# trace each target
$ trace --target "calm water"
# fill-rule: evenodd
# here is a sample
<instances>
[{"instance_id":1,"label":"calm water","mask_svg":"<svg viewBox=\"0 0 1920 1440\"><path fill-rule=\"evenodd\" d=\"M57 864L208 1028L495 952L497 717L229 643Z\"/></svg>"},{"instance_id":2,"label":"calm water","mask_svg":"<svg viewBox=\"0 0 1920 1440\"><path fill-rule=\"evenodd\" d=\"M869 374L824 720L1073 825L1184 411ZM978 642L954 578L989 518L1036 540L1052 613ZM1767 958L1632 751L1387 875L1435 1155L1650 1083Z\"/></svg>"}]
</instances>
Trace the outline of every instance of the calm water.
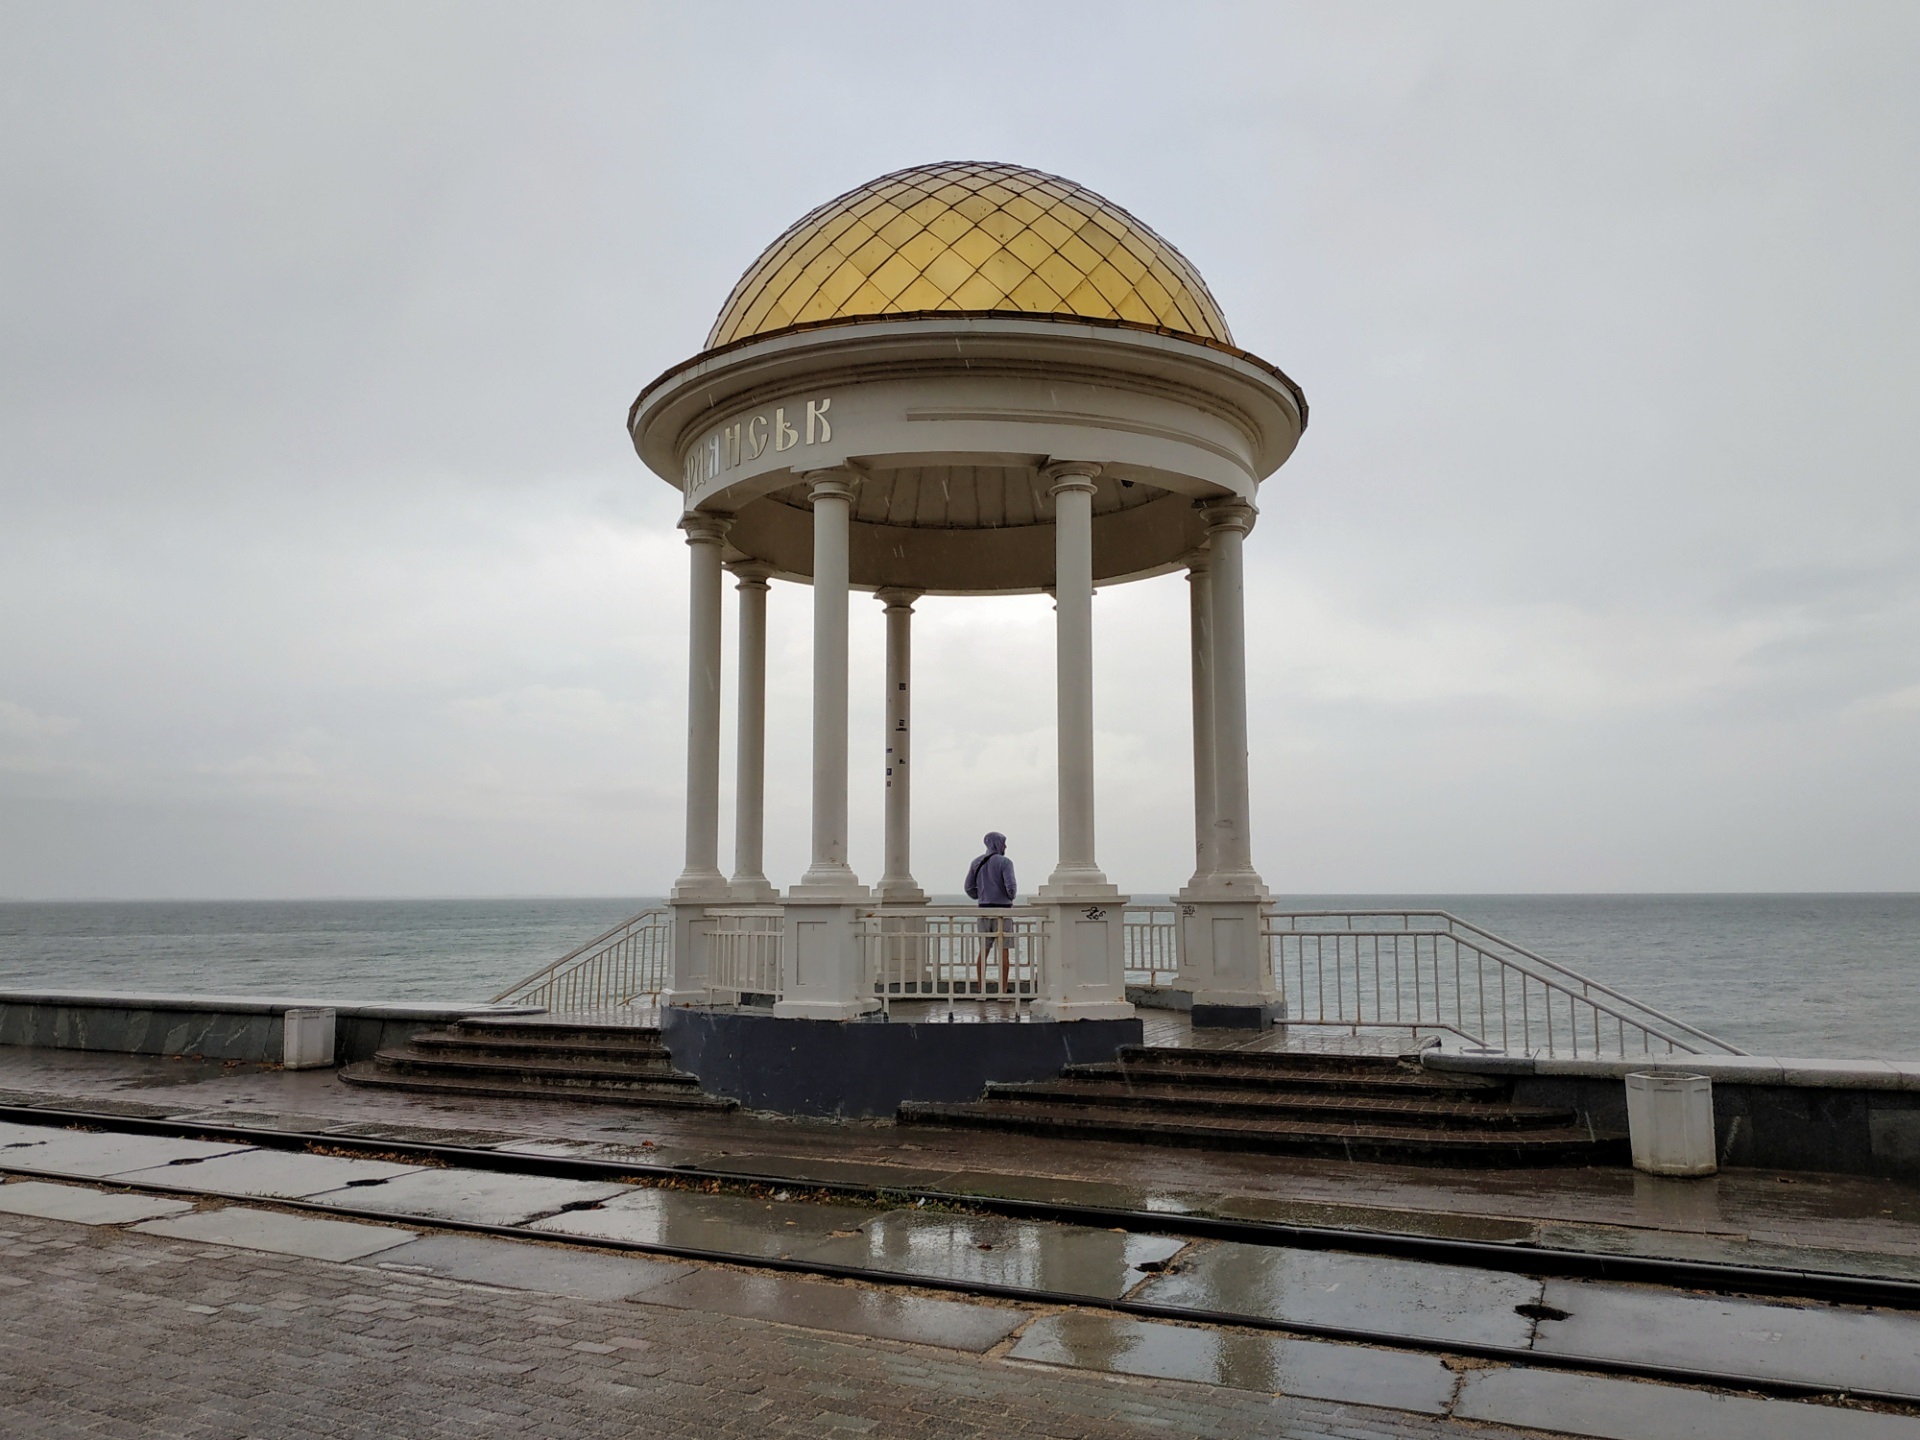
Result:
<instances>
[{"instance_id":1,"label":"calm water","mask_svg":"<svg viewBox=\"0 0 1920 1440\"><path fill-rule=\"evenodd\" d=\"M1849 1057L1920 1057L1920 895L1817 895L1284 897L1299 908L1440 907L1756 1053ZM0 904L0 988L43 986L364 999L484 999L651 902L638 898L520 900Z\"/></svg>"}]
</instances>

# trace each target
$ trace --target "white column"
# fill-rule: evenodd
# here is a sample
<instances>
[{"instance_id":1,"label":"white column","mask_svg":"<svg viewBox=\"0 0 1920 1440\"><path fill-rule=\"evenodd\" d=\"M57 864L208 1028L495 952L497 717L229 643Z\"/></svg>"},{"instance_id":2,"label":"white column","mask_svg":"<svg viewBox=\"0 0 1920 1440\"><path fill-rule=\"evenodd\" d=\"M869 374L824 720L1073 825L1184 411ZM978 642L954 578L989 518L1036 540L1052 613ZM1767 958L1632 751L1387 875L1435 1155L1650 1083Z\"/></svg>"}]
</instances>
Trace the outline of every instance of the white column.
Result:
<instances>
[{"instance_id":1,"label":"white column","mask_svg":"<svg viewBox=\"0 0 1920 1440\"><path fill-rule=\"evenodd\" d=\"M885 871L876 888L877 897L885 904L920 904L927 898L911 874L911 636L912 608L922 591L887 587L876 594L885 607L886 633Z\"/></svg>"},{"instance_id":2,"label":"white column","mask_svg":"<svg viewBox=\"0 0 1920 1440\"><path fill-rule=\"evenodd\" d=\"M710 901L727 898L727 883L718 868L718 832L721 672L722 547L732 519L695 513L685 516L681 523L690 551L689 664L685 862L672 891L672 900Z\"/></svg>"},{"instance_id":3,"label":"white column","mask_svg":"<svg viewBox=\"0 0 1920 1440\"><path fill-rule=\"evenodd\" d=\"M766 609L771 567L758 561L741 561L727 567L737 576L739 649L737 703L735 858L730 888L732 898L743 903L768 903L779 897L763 872L766 661Z\"/></svg>"},{"instance_id":4,"label":"white column","mask_svg":"<svg viewBox=\"0 0 1920 1440\"><path fill-rule=\"evenodd\" d=\"M847 863L848 761L848 613L852 476L842 469L808 473L814 540L813 734L812 863L801 881L789 889L783 917L782 997L773 1010L778 1017L829 1020L847 1020L879 1007L866 974L857 910L869 896Z\"/></svg>"},{"instance_id":5,"label":"white column","mask_svg":"<svg viewBox=\"0 0 1920 1440\"><path fill-rule=\"evenodd\" d=\"M847 862L848 828L848 615L852 475L839 469L808 474L814 546L813 601L813 739L812 851L810 867L792 893L798 897L858 900L868 895Z\"/></svg>"},{"instance_id":6,"label":"white column","mask_svg":"<svg viewBox=\"0 0 1920 1440\"><path fill-rule=\"evenodd\" d=\"M1251 862L1243 550L1243 541L1254 517L1251 505L1237 499L1209 505L1205 512L1209 528L1211 591L1215 752L1214 891L1261 896L1265 889Z\"/></svg>"},{"instance_id":7,"label":"white column","mask_svg":"<svg viewBox=\"0 0 1920 1440\"><path fill-rule=\"evenodd\" d=\"M707 906L728 899L728 885L718 867L719 750L721 668L722 552L724 538L733 523L729 517L690 513L681 520L690 552L688 727L685 850L684 868L669 894L674 918L671 980L662 1001L675 1005L696 1005L708 1001Z\"/></svg>"},{"instance_id":8,"label":"white column","mask_svg":"<svg viewBox=\"0 0 1920 1440\"><path fill-rule=\"evenodd\" d=\"M1284 1019L1284 1009L1269 967L1261 917L1267 891L1250 858L1243 540L1255 514L1249 504L1236 498L1209 504L1204 511L1209 529L1209 597L1214 810L1209 874L1199 875L1181 895L1181 984L1191 992L1191 1023L1196 1027L1260 1028Z\"/></svg>"},{"instance_id":9,"label":"white column","mask_svg":"<svg viewBox=\"0 0 1920 1440\"><path fill-rule=\"evenodd\" d=\"M1058 862L1042 893L1043 897L1112 896L1115 892L1099 868L1095 856L1093 724L1092 601L1093 595L1092 502L1099 465L1066 463L1047 468L1055 510L1056 552L1055 595L1056 606Z\"/></svg>"},{"instance_id":10,"label":"white column","mask_svg":"<svg viewBox=\"0 0 1920 1440\"><path fill-rule=\"evenodd\" d=\"M1036 1019L1063 1021L1128 1019L1135 1013L1126 998L1123 947L1125 899L1100 871L1095 856L1092 679L1092 608L1093 586L1092 507L1098 465L1067 462L1047 467L1055 507L1059 852L1054 873L1036 895L1047 914L1041 993L1032 1007Z\"/></svg>"},{"instance_id":11,"label":"white column","mask_svg":"<svg viewBox=\"0 0 1920 1440\"><path fill-rule=\"evenodd\" d=\"M1190 626L1192 729L1196 867L1188 889L1201 887L1214 870L1216 806L1215 791L1215 731L1212 652L1213 644L1210 566L1209 554L1201 550L1188 559Z\"/></svg>"}]
</instances>

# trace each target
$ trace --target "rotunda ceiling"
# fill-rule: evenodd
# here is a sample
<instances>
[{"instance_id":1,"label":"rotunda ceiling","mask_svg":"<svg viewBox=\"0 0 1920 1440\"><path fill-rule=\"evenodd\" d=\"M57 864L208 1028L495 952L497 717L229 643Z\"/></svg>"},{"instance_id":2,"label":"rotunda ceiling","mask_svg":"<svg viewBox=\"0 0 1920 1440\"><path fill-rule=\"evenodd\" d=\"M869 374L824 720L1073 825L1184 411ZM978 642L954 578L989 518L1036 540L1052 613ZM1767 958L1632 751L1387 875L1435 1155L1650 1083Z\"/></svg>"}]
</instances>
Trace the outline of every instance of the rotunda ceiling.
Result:
<instances>
[{"instance_id":1,"label":"rotunda ceiling","mask_svg":"<svg viewBox=\"0 0 1920 1440\"><path fill-rule=\"evenodd\" d=\"M1088 189L1046 173L1008 164L957 162L912 167L880 177L818 207L781 234L737 283L708 336L707 349L792 328L849 319L938 313L1056 315L1133 324L1232 345L1228 324L1200 274L1180 252L1137 218Z\"/></svg>"}]
</instances>

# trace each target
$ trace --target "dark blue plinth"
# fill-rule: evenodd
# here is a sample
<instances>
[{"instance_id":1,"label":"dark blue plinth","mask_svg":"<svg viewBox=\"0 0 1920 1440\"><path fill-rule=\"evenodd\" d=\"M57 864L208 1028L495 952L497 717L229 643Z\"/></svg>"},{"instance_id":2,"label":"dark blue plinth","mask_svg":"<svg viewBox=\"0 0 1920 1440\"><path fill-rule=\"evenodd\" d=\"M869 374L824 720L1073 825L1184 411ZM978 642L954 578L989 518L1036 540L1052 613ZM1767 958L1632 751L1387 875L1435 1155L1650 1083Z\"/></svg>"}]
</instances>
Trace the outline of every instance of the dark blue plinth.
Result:
<instances>
[{"instance_id":1,"label":"dark blue plinth","mask_svg":"<svg viewBox=\"0 0 1920 1440\"><path fill-rule=\"evenodd\" d=\"M844 1022L779 1018L751 1011L672 1007L663 1010L660 1027L676 1068L696 1075L707 1093L736 1099L746 1108L809 1116L891 1117L905 1100L959 1102L977 1099L988 1082L1053 1079L1068 1064L1112 1061L1122 1046L1142 1043L1140 1019L971 1023L867 1019Z\"/></svg>"}]
</instances>

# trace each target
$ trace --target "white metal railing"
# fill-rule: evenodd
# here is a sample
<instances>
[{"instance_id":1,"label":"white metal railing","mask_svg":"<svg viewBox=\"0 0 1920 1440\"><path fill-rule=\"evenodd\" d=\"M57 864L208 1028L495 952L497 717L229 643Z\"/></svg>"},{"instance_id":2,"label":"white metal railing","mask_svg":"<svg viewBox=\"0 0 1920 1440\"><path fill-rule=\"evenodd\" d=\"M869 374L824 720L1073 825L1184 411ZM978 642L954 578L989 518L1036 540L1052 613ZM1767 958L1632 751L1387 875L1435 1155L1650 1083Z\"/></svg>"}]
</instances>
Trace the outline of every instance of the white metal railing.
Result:
<instances>
[{"instance_id":1,"label":"white metal railing","mask_svg":"<svg viewBox=\"0 0 1920 1440\"><path fill-rule=\"evenodd\" d=\"M1717 1053L1742 1054L1736 1047L1444 911L1272 911L1265 912L1263 930L1271 973L1285 1006L1285 1023L1349 1028L1386 1027L1457 1035L1474 1045L1504 1052L1580 1057Z\"/></svg>"},{"instance_id":2,"label":"white metal railing","mask_svg":"<svg viewBox=\"0 0 1920 1440\"><path fill-rule=\"evenodd\" d=\"M731 992L736 997L748 996L777 998L782 994L783 912L777 905L710 909L707 913L711 923L708 932L708 980L710 991Z\"/></svg>"},{"instance_id":3,"label":"white metal railing","mask_svg":"<svg viewBox=\"0 0 1920 1440\"><path fill-rule=\"evenodd\" d=\"M656 1004L661 990L667 985L671 971L672 922L665 909L651 908L631 917L504 990L493 1001L543 1006L551 1012L572 1014L601 1013Z\"/></svg>"},{"instance_id":4,"label":"white metal railing","mask_svg":"<svg viewBox=\"0 0 1920 1440\"><path fill-rule=\"evenodd\" d=\"M858 914L858 930L871 991L887 1009L897 1000L944 1000L950 1009L956 1000L1004 1003L1016 1008L1041 993L1046 963L1045 913L1031 906L991 907L902 906L867 909Z\"/></svg>"},{"instance_id":5,"label":"white metal railing","mask_svg":"<svg viewBox=\"0 0 1920 1440\"><path fill-rule=\"evenodd\" d=\"M1179 972L1178 951L1177 909L1174 905L1130 906L1125 909L1123 920L1123 955L1126 984L1158 988L1175 983Z\"/></svg>"}]
</instances>

